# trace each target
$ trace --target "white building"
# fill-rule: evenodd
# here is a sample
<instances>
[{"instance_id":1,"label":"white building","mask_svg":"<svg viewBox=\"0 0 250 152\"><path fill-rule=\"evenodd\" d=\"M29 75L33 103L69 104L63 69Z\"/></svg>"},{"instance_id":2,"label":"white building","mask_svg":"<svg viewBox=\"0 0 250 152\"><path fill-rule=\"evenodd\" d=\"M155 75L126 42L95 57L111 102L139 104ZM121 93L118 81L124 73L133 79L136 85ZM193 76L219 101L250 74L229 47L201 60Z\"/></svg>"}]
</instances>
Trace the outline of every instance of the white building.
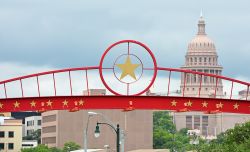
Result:
<instances>
[{"instance_id":1,"label":"white building","mask_svg":"<svg viewBox=\"0 0 250 152\"><path fill-rule=\"evenodd\" d=\"M26 117L25 120L25 126L24 130L25 130L24 136L28 136L29 135L33 132L40 129L41 131L41 116L29 116L31 117Z\"/></svg>"}]
</instances>

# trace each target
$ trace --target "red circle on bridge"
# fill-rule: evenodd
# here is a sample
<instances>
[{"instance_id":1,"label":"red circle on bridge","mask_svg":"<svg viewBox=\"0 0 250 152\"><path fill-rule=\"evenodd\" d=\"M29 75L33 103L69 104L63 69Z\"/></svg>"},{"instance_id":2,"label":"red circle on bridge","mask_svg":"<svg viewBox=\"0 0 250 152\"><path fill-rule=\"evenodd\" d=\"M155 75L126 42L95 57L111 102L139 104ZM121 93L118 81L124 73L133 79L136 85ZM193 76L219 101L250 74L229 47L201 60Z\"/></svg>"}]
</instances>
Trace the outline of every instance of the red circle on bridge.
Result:
<instances>
[{"instance_id":1,"label":"red circle on bridge","mask_svg":"<svg viewBox=\"0 0 250 152\"><path fill-rule=\"evenodd\" d=\"M157 72L157 63L153 53L152 52L146 45L138 41L132 40L121 40L123 41L119 41L109 46L103 54L100 61L99 68L99 72L101 80L106 88L112 93L116 95L140 95L146 92L153 84L156 78ZM138 45L146 50L146 51L150 56L152 60L153 64L153 69L152 67L153 73L153 75L151 80L148 86L141 91L134 94L122 94L116 91L109 86L105 80L103 74L103 63L106 56L112 48L113 48L118 45L122 44L125 43L132 43ZM129 83L128 84L129 86Z\"/></svg>"}]
</instances>

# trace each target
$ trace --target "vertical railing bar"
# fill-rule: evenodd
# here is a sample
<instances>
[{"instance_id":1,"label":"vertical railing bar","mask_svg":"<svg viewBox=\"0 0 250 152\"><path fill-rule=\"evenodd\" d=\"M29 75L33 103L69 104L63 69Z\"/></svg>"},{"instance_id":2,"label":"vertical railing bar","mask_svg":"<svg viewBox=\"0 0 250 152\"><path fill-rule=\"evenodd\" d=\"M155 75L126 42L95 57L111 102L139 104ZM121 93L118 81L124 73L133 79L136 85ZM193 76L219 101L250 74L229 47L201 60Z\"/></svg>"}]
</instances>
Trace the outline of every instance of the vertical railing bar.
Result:
<instances>
[{"instance_id":1,"label":"vertical railing bar","mask_svg":"<svg viewBox=\"0 0 250 152\"><path fill-rule=\"evenodd\" d=\"M232 82L231 88L230 99L232 99L232 95L234 84L233 86L234 82L232 81Z\"/></svg>"},{"instance_id":2,"label":"vertical railing bar","mask_svg":"<svg viewBox=\"0 0 250 152\"><path fill-rule=\"evenodd\" d=\"M129 94L129 83L127 83L127 97Z\"/></svg>"},{"instance_id":3,"label":"vertical railing bar","mask_svg":"<svg viewBox=\"0 0 250 152\"><path fill-rule=\"evenodd\" d=\"M22 79L20 79L20 83L22 95L23 98L24 96L23 87L22 83Z\"/></svg>"},{"instance_id":4,"label":"vertical railing bar","mask_svg":"<svg viewBox=\"0 0 250 152\"><path fill-rule=\"evenodd\" d=\"M248 84L246 96L246 100L248 100L249 90L249 86Z\"/></svg>"},{"instance_id":5,"label":"vertical railing bar","mask_svg":"<svg viewBox=\"0 0 250 152\"><path fill-rule=\"evenodd\" d=\"M57 95L56 92L56 85L55 78L55 74L53 72L53 79L54 85L54 89L55 97Z\"/></svg>"},{"instance_id":6,"label":"vertical railing bar","mask_svg":"<svg viewBox=\"0 0 250 152\"><path fill-rule=\"evenodd\" d=\"M130 53L130 46L128 41L128 56Z\"/></svg>"},{"instance_id":7,"label":"vertical railing bar","mask_svg":"<svg viewBox=\"0 0 250 152\"><path fill-rule=\"evenodd\" d=\"M6 84L4 83L5 96L5 98L9 98L7 96Z\"/></svg>"},{"instance_id":8,"label":"vertical railing bar","mask_svg":"<svg viewBox=\"0 0 250 152\"><path fill-rule=\"evenodd\" d=\"M71 95L71 97L73 93L72 92L72 84L71 75L71 71L69 71L70 86Z\"/></svg>"},{"instance_id":9,"label":"vertical railing bar","mask_svg":"<svg viewBox=\"0 0 250 152\"><path fill-rule=\"evenodd\" d=\"M202 80L202 76L204 75L199 75L200 77L200 81L199 90L198 97L200 97L201 90Z\"/></svg>"},{"instance_id":10,"label":"vertical railing bar","mask_svg":"<svg viewBox=\"0 0 250 152\"><path fill-rule=\"evenodd\" d=\"M168 88L167 96L169 96L170 88L170 83L171 75L171 71L169 71L169 75Z\"/></svg>"},{"instance_id":11,"label":"vertical railing bar","mask_svg":"<svg viewBox=\"0 0 250 152\"><path fill-rule=\"evenodd\" d=\"M39 98L40 96L40 90L39 79L37 75L37 82L38 92Z\"/></svg>"},{"instance_id":12,"label":"vertical railing bar","mask_svg":"<svg viewBox=\"0 0 250 152\"><path fill-rule=\"evenodd\" d=\"M88 97L90 95L89 90L88 78L88 74L87 70L85 70L86 78L87 91Z\"/></svg>"},{"instance_id":13,"label":"vertical railing bar","mask_svg":"<svg viewBox=\"0 0 250 152\"><path fill-rule=\"evenodd\" d=\"M214 95L216 99L217 88L218 84L218 78L216 76L216 81L215 92Z\"/></svg>"},{"instance_id":14,"label":"vertical railing bar","mask_svg":"<svg viewBox=\"0 0 250 152\"><path fill-rule=\"evenodd\" d=\"M183 98L185 94L184 95L186 83L186 73L184 71L184 81L183 94Z\"/></svg>"}]
</instances>

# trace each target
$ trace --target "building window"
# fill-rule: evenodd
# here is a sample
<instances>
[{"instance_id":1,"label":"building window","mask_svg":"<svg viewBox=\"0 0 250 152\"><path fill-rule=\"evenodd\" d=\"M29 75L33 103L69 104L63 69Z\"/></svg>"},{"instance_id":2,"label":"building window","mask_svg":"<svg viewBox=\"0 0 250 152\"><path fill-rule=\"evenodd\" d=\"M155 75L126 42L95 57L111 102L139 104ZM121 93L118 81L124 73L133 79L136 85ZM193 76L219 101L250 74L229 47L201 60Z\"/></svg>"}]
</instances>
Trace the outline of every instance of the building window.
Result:
<instances>
[{"instance_id":1,"label":"building window","mask_svg":"<svg viewBox=\"0 0 250 152\"><path fill-rule=\"evenodd\" d=\"M194 74L193 73L194 83L196 83L196 75Z\"/></svg>"},{"instance_id":2,"label":"building window","mask_svg":"<svg viewBox=\"0 0 250 152\"><path fill-rule=\"evenodd\" d=\"M27 126L33 126L33 121L27 121Z\"/></svg>"},{"instance_id":3,"label":"building window","mask_svg":"<svg viewBox=\"0 0 250 152\"><path fill-rule=\"evenodd\" d=\"M204 76L204 83L207 83L207 76Z\"/></svg>"},{"instance_id":4,"label":"building window","mask_svg":"<svg viewBox=\"0 0 250 152\"><path fill-rule=\"evenodd\" d=\"M14 148L14 143L8 143L8 148L9 150L13 150Z\"/></svg>"},{"instance_id":5,"label":"building window","mask_svg":"<svg viewBox=\"0 0 250 152\"><path fill-rule=\"evenodd\" d=\"M37 122L38 126L41 126L41 120L38 120Z\"/></svg>"},{"instance_id":6,"label":"building window","mask_svg":"<svg viewBox=\"0 0 250 152\"><path fill-rule=\"evenodd\" d=\"M4 138L5 136L5 132L4 131L0 131L0 138Z\"/></svg>"},{"instance_id":7,"label":"building window","mask_svg":"<svg viewBox=\"0 0 250 152\"><path fill-rule=\"evenodd\" d=\"M204 135L208 136L208 116L202 116L202 135Z\"/></svg>"},{"instance_id":8,"label":"building window","mask_svg":"<svg viewBox=\"0 0 250 152\"><path fill-rule=\"evenodd\" d=\"M42 119L43 124L44 123L57 121L56 120L56 115L51 115L47 116L44 116Z\"/></svg>"},{"instance_id":9,"label":"building window","mask_svg":"<svg viewBox=\"0 0 250 152\"><path fill-rule=\"evenodd\" d=\"M27 135L31 135L33 133L33 129L31 130L27 130Z\"/></svg>"},{"instance_id":10,"label":"building window","mask_svg":"<svg viewBox=\"0 0 250 152\"><path fill-rule=\"evenodd\" d=\"M199 116L194 116L194 129L200 129L200 116L198 115Z\"/></svg>"},{"instance_id":11,"label":"building window","mask_svg":"<svg viewBox=\"0 0 250 152\"><path fill-rule=\"evenodd\" d=\"M4 150L5 149L4 144L5 143L0 143L0 150Z\"/></svg>"},{"instance_id":12,"label":"building window","mask_svg":"<svg viewBox=\"0 0 250 152\"><path fill-rule=\"evenodd\" d=\"M8 136L9 138L13 138L14 136L14 132L13 131L9 131Z\"/></svg>"},{"instance_id":13,"label":"building window","mask_svg":"<svg viewBox=\"0 0 250 152\"><path fill-rule=\"evenodd\" d=\"M192 129L192 116L186 116L186 128L191 129Z\"/></svg>"}]
</instances>

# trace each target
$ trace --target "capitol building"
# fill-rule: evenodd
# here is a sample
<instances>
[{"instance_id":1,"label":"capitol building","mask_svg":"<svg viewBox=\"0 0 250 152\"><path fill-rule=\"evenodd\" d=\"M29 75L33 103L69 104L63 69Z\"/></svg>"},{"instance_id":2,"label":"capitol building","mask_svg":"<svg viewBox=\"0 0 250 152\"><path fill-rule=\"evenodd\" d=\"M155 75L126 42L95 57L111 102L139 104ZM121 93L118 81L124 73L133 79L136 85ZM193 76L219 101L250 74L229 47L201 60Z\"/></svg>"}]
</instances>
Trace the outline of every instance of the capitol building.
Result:
<instances>
[{"instance_id":1,"label":"capitol building","mask_svg":"<svg viewBox=\"0 0 250 152\"><path fill-rule=\"evenodd\" d=\"M202 112L183 112L179 113L173 112L173 120L176 125L176 129L179 130L183 128L194 129L200 130L202 135L206 137L215 136L222 132L226 131L227 129L232 128L237 124L246 122L246 121L250 120L250 115L245 114L225 113L206 114ZM215 43L207 36L205 29L205 20L201 13L201 15L198 21L198 32L188 45L187 50L185 57L185 64L180 68L199 72L203 72L212 74L221 75L223 67L219 64L218 55L216 51ZM219 79L217 80L215 78L193 74L186 74L186 76L183 74L181 78L181 82L180 89L182 94L184 90L185 96L199 97L197 96L208 98L214 98L216 92L216 98L223 98L223 82ZM202 85L200 89L200 82L202 82ZM217 81L217 88L216 85L216 81ZM184 82L186 83L184 87ZM200 90L200 95L198 94Z\"/></svg>"},{"instance_id":2,"label":"capitol building","mask_svg":"<svg viewBox=\"0 0 250 152\"><path fill-rule=\"evenodd\" d=\"M221 75L222 71L222 67L218 63L218 56L216 50L216 48L214 43L207 35L205 31L205 22L203 16L201 16L198 23L198 32L197 34L191 41L188 45L188 49L185 58L185 65L181 67L182 69L195 71L198 72L210 73L211 74ZM185 96L193 96L191 97L197 96L200 86L200 82L202 82L202 87L200 91L200 97L214 97L215 90L216 84L216 79L212 77L203 76L202 79L199 75L191 74L187 74L186 77L186 83L185 90L183 90L184 84L184 76L182 75L181 87L181 91L185 91ZM223 88L221 80L220 79L217 83L216 94L218 96L223 96Z\"/></svg>"}]
</instances>

